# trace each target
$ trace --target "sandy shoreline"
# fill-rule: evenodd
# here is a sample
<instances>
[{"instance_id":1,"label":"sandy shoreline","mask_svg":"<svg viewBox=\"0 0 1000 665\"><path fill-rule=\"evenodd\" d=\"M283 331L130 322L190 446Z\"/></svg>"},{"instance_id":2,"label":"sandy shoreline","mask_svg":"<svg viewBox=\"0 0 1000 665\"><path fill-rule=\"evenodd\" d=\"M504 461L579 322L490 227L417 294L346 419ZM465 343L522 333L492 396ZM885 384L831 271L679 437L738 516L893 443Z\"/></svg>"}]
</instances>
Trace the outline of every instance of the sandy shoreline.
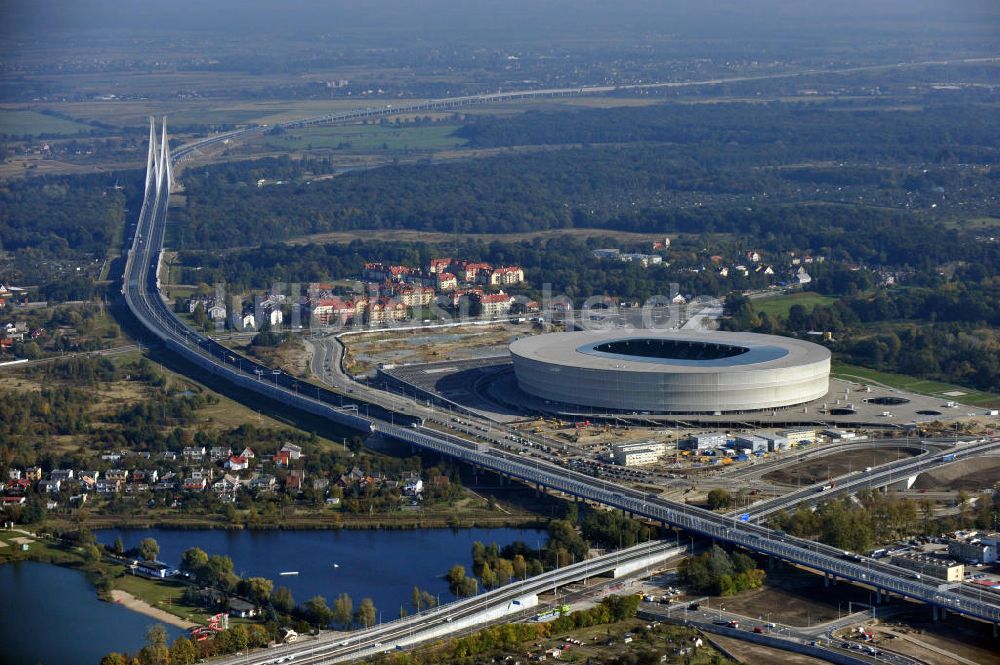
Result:
<instances>
[{"instance_id":1,"label":"sandy shoreline","mask_svg":"<svg viewBox=\"0 0 1000 665\"><path fill-rule=\"evenodd\" d=\"M190 621L187 621L165 611L157 608L141 600L122 590L115 589L111 591L112 600L117 603L131 610L156 619L161 622L185 629L187 629L200 625Z\"/></svg>"}]
</instances>

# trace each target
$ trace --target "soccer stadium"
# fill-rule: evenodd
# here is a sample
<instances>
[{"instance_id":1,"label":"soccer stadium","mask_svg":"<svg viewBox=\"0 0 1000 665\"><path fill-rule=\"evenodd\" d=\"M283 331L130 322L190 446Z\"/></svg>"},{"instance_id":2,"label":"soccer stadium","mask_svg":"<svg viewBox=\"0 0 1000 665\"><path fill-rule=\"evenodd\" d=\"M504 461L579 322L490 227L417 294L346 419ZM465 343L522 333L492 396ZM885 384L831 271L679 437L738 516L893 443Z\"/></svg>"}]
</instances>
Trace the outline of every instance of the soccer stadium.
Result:
<instances>
[{"instance_id":1,"label":"soccer stadium","mask_svg":"<svg viewBox=\"0 0 1000 665\"><path fill-rule=\"evenodd\" d=\"M518 339L509 346L517 383L521 391L553 403L627 412L712 414L748 412L794 406L824 397L829 391L830 352L820 345L791 338L751 333L689 332L670 330L642 330L629 333L617 330L552 333Z\"/></svg>"}]
</instances>

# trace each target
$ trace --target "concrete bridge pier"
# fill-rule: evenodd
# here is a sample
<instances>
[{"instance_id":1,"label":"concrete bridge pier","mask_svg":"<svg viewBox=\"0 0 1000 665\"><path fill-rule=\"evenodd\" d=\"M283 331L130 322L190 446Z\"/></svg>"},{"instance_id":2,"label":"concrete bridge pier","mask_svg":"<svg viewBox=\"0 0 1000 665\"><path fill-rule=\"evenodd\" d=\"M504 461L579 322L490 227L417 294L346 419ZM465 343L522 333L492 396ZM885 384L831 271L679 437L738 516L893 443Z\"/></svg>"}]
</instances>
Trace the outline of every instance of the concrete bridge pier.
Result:
<instances>
[{"instance_id":1,"label":"concrete bridge pier","mask_svg":"<svg viewBox=\"0 0 1000 665\"><path fill-rule=\"evenodd\" d=\"M831 585L831 577L829 573L824 572L823 579L824 584L824 588L829 588Z\"/></svg>"}]
</instances>

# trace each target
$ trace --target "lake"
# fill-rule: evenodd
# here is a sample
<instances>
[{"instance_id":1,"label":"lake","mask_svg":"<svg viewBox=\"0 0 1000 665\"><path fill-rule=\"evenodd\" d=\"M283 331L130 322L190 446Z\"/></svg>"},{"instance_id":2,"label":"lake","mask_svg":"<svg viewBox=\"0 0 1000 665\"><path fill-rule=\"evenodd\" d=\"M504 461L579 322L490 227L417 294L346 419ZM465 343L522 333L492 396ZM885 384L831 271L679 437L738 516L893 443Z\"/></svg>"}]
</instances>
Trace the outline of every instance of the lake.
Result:
<instances>
[{"instance_id":1,"label":"lake","mask_svg":"<svg viewBox=\"0 0 1000 665\"><path fill-rule=\"evenodd\" d=\"M81 572L53 565L27 561L0 566L0 665L57 665L73 663L96 665L102 656L111 651L136 651L144 645L146 628L156 621L113 603L100 601L94 588ZM185 632L177 628L166 626L171 640Z\"/></svg>"},{"instance_id":2,"label":"lake","mask_svg":"<svg viewBox=\"0 0 1000 665\"><path fill-rule=\"evenodd\" d=\"M440 597L443 603L453 599L442 576L456 563L471 568L471 544L478 540L503 546L518 540L525 541L533 547L545 541L545 532L517 529L442 529L408 530L179 530L161 529L101 530L94 533L100 542L110 546L120 535L126 548L136 547L145 537L154 538L161 547L160 560L176 566L184 549L197 546L210 554L223 554L232 557L236 574L242 577L263 577L273 580L276 586L287 586L298 604L316 595L324 596L330 606L338 595L345 592L353 599L355 608L365 596L371 598L386 620L398 617L400 604L408 606L414 584ZM299 575L281 576L280 572L295 572Z\"/></svg>"},{"instance_id":3,"label":"lake","mask_svg":"<svg viewBox=\"0 0 1000 665\"><path fill-rule=\"evenodd\" d=\"M471 568L471 544L478 540L503 546L521 539L533 547L545 542L543 531L513 529L323 530L225 531L221 530L113 529L94 532L100 542L110 546L120 535L126 548L135 547L145 537L155 538L161 547L160 559L176 566L184 549L197 546L209 553L231 556L237 574L244 577L262 576L290 589L298 604L322 594L332 607L335 597L345 591L357 607L363 597L371 597L385 621L398 617L401 604L408 608L413 585L440 597L442 604L453 599L442 576L456 562ZM82 573L46 564L26 562L0 566L0 594L3 610L0 616L0 665L96 664L109 651L135 651L143 646L146 628L156 621L111 603L102 602ZM184 632L168 626L171 639ZM292 570L299 575L280 576Z\"/></svg>"}]
</instances>

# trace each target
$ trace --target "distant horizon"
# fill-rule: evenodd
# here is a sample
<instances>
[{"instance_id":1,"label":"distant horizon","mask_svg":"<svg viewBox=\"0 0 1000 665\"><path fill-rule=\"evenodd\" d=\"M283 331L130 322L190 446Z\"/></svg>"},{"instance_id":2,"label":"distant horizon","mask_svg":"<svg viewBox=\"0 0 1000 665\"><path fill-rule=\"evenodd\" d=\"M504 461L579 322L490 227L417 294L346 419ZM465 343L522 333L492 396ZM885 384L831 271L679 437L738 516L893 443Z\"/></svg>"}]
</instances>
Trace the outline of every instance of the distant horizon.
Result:
<instances>
[{"instance_id":1,"label":"distant horizon","mask_svg":"<svg viewBox=\"0 0 1000 665\"><path fill-rule=\"evenodd\" d=\"M1000 5L984 0L966 0L944 4L933 0L864 2L856 0L831 4L817 1L759 0L750 3L726 0L708 5L691 0L624 0L611 6L596 0L552 0L542 3L520 0L461 3L450 0L372 0L366 3L355 0L290 0L279 7L271 2L235 0L157 2L153 0L134 0L126 4L110 0L83 0L71 4L56 0L5 0L0 11L5 18L0 33L3 38L62 32L102 30L146 31L155 28L162 33L185 32L268 34L285 37L347 36L351 33L366 33L370 36L410 35L414 38L462 42L473 40L512 43L574 31L593 37L634 32L637 43L650 34L671 35L680 38L757 40L786 34L790 38L805 32L820 38L832 38L842 29L854 33L873 31L887 33L925 28L930 35L949 26L987 33L992 29L994 40L1000 43Z\"/></svg>"}]
</instances>

